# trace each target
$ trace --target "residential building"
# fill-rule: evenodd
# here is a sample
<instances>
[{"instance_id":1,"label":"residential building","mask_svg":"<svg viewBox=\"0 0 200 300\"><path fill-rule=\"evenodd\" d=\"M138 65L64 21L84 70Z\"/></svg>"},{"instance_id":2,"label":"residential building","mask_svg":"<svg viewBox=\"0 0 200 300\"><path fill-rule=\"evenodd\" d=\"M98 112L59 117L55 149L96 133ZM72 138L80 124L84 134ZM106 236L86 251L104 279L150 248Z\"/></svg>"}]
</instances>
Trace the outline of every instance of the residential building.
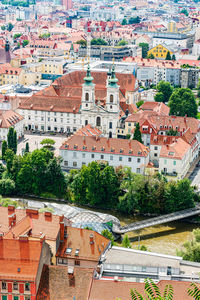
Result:
<instances>
[{"instance_id":1,"label":"residential building","mask_svg":"<svg viewBox=\"0 0 200 300\"><path fill-rule=\"evenodd\" d=\"M101 137L95 136L85 136L73 135L66 140L63 144L60 149L60 155L63 159L62 166L65 169L73 169L80 168L84 165L88 165L92 161L106 162L110 165L115 167L122 166L130 167L133 172L143 174L145 166L149 161L149 152L147 148L142 144L137 141L133 140L110 138Z\"/></svg>"},{"instance_id":2,"label":"residential building","mask_svg":"<svg viewBox=\"0 0 200 300\"><path fill-rule=\"evenodd\" d=\"M23 74L23 72L21 68L17 68L13 67L8 63L6 64L4 64L0 65L0 85L8 84L12 84L14 85L18 84L22 84L23 78L22 80Z\"/></svg>"},{"instance_id":3,"label":"residential building","mask_svg":"<svg viewBox=\"0 0 200 300\"><path fill-rule=\"evenodd\" d=\"M16 129L17 139L19 139L24 136L24 118L19 114L18 113L11 110L0 110L0 141L7 140L7 135L10 127L13 127L15 131Z\"/></svg>"},{"instance_id":4,"label":"residential building","mask_svg":"<svg viewBox=\"0 0 200 300\"><path fill-rule=\"evenodd\" d=\"M186 67L181 69L181 81L180 79L181 87L184 88L197 88L197 86L199 82L199 74L200 72L198 68Z\"/></svg>"},{"instance_id":5,"label":"residential building","mask_svg":"<svg viewBox=\"0 0 200 300\"><path fill-rule=\"evenodd\" d=\"M3 300L36 300L36 296L38 289L39 285L44 264L49 265L51 257L50 252L49 246L45 243L45 239L44 237L39 240L29 240L27 236L19 236L19 239L8 239L4 238L1 233L0 238L0 298Z\"/></svg>"},{"instance_id":6,"label":"residential building","mask_svg":"<svg viewBox=\"0 0 200 300\"><path fill-rule=\"evenodd\" d=\"M155 46L148 51L148 55L152 54L155 58L164 59L166 59L167 53L169 52L171 56L174 53L166 47L161 44L159 44Z\"/></svg>"},{"instance_id":7,"label":"residential building","mask_svg":"<svg viewBox=\"0 0 200 300\"><path fill-rule=\"evenodd\" d=\"M61 223L60 236L60 245L57 252L56 257L56 265L65 265L69 267L73 267L88 268L96 269L98 264L101 259L105 254L105 253L111 245L111 241L106 238L100 234L94 231L87 229L76 228L68 226L64 227L64 223Z\"/></svg>"}]
</instances>

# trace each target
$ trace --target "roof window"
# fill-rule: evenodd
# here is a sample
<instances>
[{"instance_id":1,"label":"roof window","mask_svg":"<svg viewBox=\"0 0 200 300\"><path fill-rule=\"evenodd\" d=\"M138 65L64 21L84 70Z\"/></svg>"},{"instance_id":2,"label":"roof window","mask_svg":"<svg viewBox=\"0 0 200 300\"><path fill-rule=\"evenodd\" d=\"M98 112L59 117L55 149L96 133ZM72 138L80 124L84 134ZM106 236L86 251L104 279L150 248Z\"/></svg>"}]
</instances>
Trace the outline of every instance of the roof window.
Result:
<instances>
[{"instance_id":1,"label":"roof window","mask_svg":"<svg viewBox=\"0 0 200 300\"><path fill-rule=\"evenodd\" d=\"M66 250L66 254L69 254L70 255L72 251L72 248L67 248Z\"/></svg>"}]
</instances>

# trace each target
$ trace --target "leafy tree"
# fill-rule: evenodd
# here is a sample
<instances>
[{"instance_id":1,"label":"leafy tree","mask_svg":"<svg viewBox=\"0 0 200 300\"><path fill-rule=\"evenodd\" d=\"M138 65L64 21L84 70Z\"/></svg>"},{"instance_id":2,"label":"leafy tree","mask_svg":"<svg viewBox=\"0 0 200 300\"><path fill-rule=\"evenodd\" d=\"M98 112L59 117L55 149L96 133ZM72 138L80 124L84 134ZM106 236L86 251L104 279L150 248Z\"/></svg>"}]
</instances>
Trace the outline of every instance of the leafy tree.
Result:
<instances>
[{"instance_id":1,"label":"leafy tree","mask_svg":"<svg viewBox=\"0 0 200 300\"><path fill-rule=\"evenodd\" d=\"M122 40L118 42L117 46L124 46L128 44L128 42L124 40Z\"/></svg>"},{"instance_id":2,"label":"leafy tree","mask_svg":"<svg viewBox=\"0 0 200 300\"><path fill-rule=\"evenodd\" d=\"M7 137L7 141L8 149L14 150L13 151L15 154L17 151L17 136L16 132L13 127L10 127L8 133Z\"/></svg>"},{"instance_id":3,"label":"leafy tree","mask_svg":"<svg viewBox=\"0 0 200 300\"><path fill-rule=\"evenodd\" d=\"M23 40L22 47L24 47L28 45L29 43L29 41L27 40Z\"/></svg>"},{"instance_id":4,"label":"leafy tree","mask_svg":"<svg viewBox=\"0 0 200 300\"><path fill-rule=\"evenodd\" d=\"M174 60L175 62L176 58L175 54L174 53L172 56L172 60Z\"/></svg>"},{"instance_id":5,"label":"leafy tree","mask_svg":"<svg viewBox=\"0 0 200 300\"><path fill-rule=\"evenodd\" d=\"M40 143L42 145L48 146L52 146L56 143L55 142L54 140L49 138L47 138L43 139Z\"/></svg>"},{"instance_id":6,"label":"leafy tree","mask_svg":"<svg viewBox=\"0 0 200 300\"><path fill-rule=\"evenodd\" d=\"M7 148L7 142L4 140L3 139L2 146L2 159L4 160L5 159L5 155Z\"/></svg>"},{"instance_id":7,"label":"leafy tree","mask_svg":"<svg viewBox=\"0 0 200 300\"><path fill-rule=\"evenodd\" d=\"M101 233L101 235L105 237L111 241L111 245L113 246L114 242L114 237L112 233L107 229L104 229Z\"/></svg>"},{"instance_id":8,"label":"leafy tree","mask_svg":"<svg viewBox=\"0 0 200 300\"><path fill-rule=\"evenodd\" d=\"M2 28L1 29L4 31L6 28L4 25L0 27Z\"/></svg>"},{"instance_id":9,"label":"leafy tree","mask_svg":"<svg viewBox=\"0 0 200 300\"><path fill-rule=\"evenodd\" d=\"M141 245L139 249L139 250L144 251L148 251L148 249L145 245Z\"/></svg>"},{"instance_id":10,"label":"leafy tree","mask_svg":"<svg viewBox=\"0 0 200 300\"><path fill-rule=\"evenodd\" d=\"M140 126L139 123L137 123L135 129L134 133L133 140L136 140L140 142L141 143L143 143L141 134L140 130Z\"/></svg>"},{"instance_id":11,"label":"leafy tree","mask_svg":"<svg viewBox=\"0 0 200 300\"><path fill-rule=\"evenodd\" d=\"M192 241L188 241L183 244L183 248L181 250L177 250L177 255L181 256L185 260L197 262L200 262L200 230L199 228L195 230L193 230L193 236Z\"/></svg>"},{"instance_id":12,"label":"leafy tree","mask_svg":"<svg viewBox=\"0 0 200 300\"><path fill-rule=\"evenodd\" d=\"M127 25L127 20L125 18L123 19L121 24L123 25Z\"/></svg>"},{"instance_id":13,"label":"leafy tree","mask_svg":"<svg viewBox=\"0 0 200 300\"><path fill-rule=\"evenodd\" d=\"M164 101L164 103L169 101L170 96L172 95L173 89L170 83L169 82L161 81L160 81L157 86L157 88L158 92L163 94L164 99L163 103ZM161 96L158 97L161 99Z\"/></svg>"},{"instance_id":14,"label":"leafy tree","mask_svg":"<svg viewBox=\"0 0 200 300\"><path fill-rule=\"evenodd\" d=\"M14 154L13 150L9 149L7 149L5 153L5 157L6 165L8 173L9 174L11 174L11 170L13 165L13 162L15 154Z\"/></svg>"},{"instance_id":15,"label":"leafy tree","mask_svg":"<svg viewBox=\"0 0 200 300\"><path fill-rule=\"evenodd\" d=\"M196 101L194 95L190 89L186 88L181 88L174 90L174 91L169 100L170 114L170 115L183 116L187 115L188 117L192 117L196 118L197 116L197 106Z\"/></svg>"},{"instance_id":16,"label":"leafy tree","mask_svg":"<svg viewBox=\"0 0 200 300\"><path fill-rule=\"evenodd\" d=\"M190 288L188 290L188 295L193 297L194 300L199 300L200 298L200 288L199 284L197 284L193 282L192 284L191 282Z\"/></svg>"},{"instance_id":17,"label":"leafy tree","mask_svg":"<svg viewBox=\"0 0 200 300\"><path fill-rule=\"evenodd\" d=\"M165 97L164 99L164 94L162 92L158 92L154 97L154 100L157 102L163 102L164 104Z\"/></svg>"},{"instance_id":18,"label":"leafy tree","mask_svg":"<svg viewBox=\"0 0 200 300\"><path fill-rule=\"evenodd\" d=\"M4 196L6 196L14 194L15 190L15 182L12 180L8 178L9 179L1 179L0 182L0 194Z\"/></svg>"},{"instance_id":19,"label":"leafy tree","mask_svg":"<svg viewBox=\"0 0 200 300\"><path fill-rule=\"evenodd\" d=\"M0 164L0 179L1 179L3 174L5 170L4 166L2 165L4 164Z\"/></svg>"},{"instance_id":20,"label":"leafy tree","mask_svg":"<svg viewBox=\"0 0 200 300\"><path fill-rule=\"evenodd\" d=\"M152 59L156 58L155 57L151 52L148 56L147 54L147 58Z\"/></svg>"},{"instance_id":21,"label":"leafy tree","mask_svg":"<svg viewBox=\"0 0 200 300\"><path fill-rule=\"evenodd\" d=\"M181 11L181 13L186 15L187 17L189 14L187 10L188 9L183 8Z\"/></svg>"},{"instance_id":22,"label":"leafy tree","mask_svg":"<svg viewBox=\"0 0 200 300\"><path fill-rule=\"evenodd\" d=\"M29 144L30 143L26 142L25 149L25 153L28 153L29 151Z\"/></svg>"},{"instance_id":23,"label":"leafy tree","mask_svg":"<svg viewBox=\"0 0 200 300\"><path fill-rule=\"evenodd\" d=\"M165 133L169 136L178 136L178 131L176 130L171 129Z\"/></svg>"},{"instance_id":24,"label":"leafy tree","mask_svg":"<svg viewBox=\"0 0 200 300\"><path fill-rule=\"evenodd\" d=\"M142 58L146 58L147 56L147 54L149 50L149 44L147 43L140 43L139 46L140 47L142 48Z\"/></svg>"},{"instance_id":25,"label":"leafy tree","mask_svg":"<svg viewBox=\"0 0 200 300\"><path fill-rule=\"evenodd\" d=\"M14 27L15 26L11 23L8 23L7 29L10 33Z\"/></svg>"},{"instance_id":26,"label":"leafy tree","mask_svg":"<svg viewBox=\"0 0 200 300\"><path fill-rule=\"evenodd\" d=\"M127 234L125 234L123 239L122 242L122 246L126 248L132 248L132 246L130 242L129 238Z\"/></svg>"},{"instance_id":27,"label":"leafy tree","mask_svg":"<svg viewBox=\"0 0 200 300\"><path fill-rule=\"evenodd\" d=\"M17 134L15 130L14 129L13 136L13 150L16 155L17 152Z\"/></svg>"},{"instance_id":28,"label":"leafy tree","mask_svg":"<svg viewBox=\"0 0 200 300\"><path fill-rule=\"evenodd\" d=\"M140 106L144 104L144 101L142 100L138 101L136 104L137 108L141 107Z\"/></svg>"},{"instance_id":29,"label":"leafy tree","mask_svg":"<svg viewBox=\"0 0 200 300\"><path fill-rule=\"evenodd\" d=\"M107 45L107 42L103 39L99 38L97 39L92 39L91 41L91 45Z\"/></svg>"},{"instance_id":30,"label":"leafy tree","mask_svg":"<svg viewBox=\"0 0 200 300\"><path fill-rule=\"evenodd\" d=\"M20 37L21 37L22 34L14 34L13 38L14 40Z\"/></svg>"},{"instance_id":31,"label":"leafy tree","mask_svg":"<svg viewBox=\"0 0 200 300\"><path fill-rule=\"evenodd\" d=\"M129 20L129 24L135 24L140 23L140 19L137 15L137 17L131 17Z\"/></svg>"},{"instance_id":32,"label":"leafy tree","mask_svg":"<svg viewBox=\"0 0 200 300\"><path fill-rule=\"evenodd\" d=\"M0 205L4 207L8 207L8 205L12 205L15 206L16 209L18 206L18 202L10 199L8 198L4 198L0 197Z\"/></svg>"},{"instance_id":33,"label":"leafy tree","mask_svg":"<svg viewBox=\"0 0 200 300\"><path fill-rule=\"evenodd\" d=\"M126 137L126 139L130 139L131 135L129 134L127 134Z\"/></svg>"},{"instance_id":34,"label":"leafy tree","mask_svg":"<svg viewBox=\"0 0 200 300\"><path fill-rule=\"evenodd\" d=\"M168 51L166 55L166 60L171 60L172 59L169 51Z\"/></svg>"},{"instance_id":35,"label":"leafy tree","mask_svg":"<svg viewBox=\"0 0 200 300\"><path fill-rule=\"evenodd\" d=\"M173 294L174 294L172 285L166 285L162 296L161 292L158 287L154 282L152 279L147 278L147 279L144 280L145 284L145 289L144 291L147 296L146 300L147 299L152 300L172 300L173 298ZM131 299L134 300L145 300L145 298L135 289L131 289L130 291Z\"/></svg>"},{"instance_id":36,"label":"leafy tree","mask_svg":"<svg viewBox=\"0 0 200 300\"><path fill-rule=\"evenodd\" d=\"M86 47L87 45L87 41L83 39L79 40L75 43L77 44L79 44L83 47Z\"/></svg>"}]
</instances>

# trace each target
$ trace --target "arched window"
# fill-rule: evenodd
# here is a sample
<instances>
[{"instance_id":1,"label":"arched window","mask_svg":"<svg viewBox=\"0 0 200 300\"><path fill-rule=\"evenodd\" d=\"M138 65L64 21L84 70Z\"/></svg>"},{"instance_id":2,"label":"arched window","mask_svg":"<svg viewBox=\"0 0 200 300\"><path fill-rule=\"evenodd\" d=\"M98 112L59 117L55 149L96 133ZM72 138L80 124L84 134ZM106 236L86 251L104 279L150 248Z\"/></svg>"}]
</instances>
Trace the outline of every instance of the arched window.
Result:
<instances>
[{"instance_id":1,"label":"arched window","mask_svg":"<svg viewBox=\"0 0 200 300\"><path fill-rule=\"evenodd\" d=\"M101 118L99 117L97 117L96 122L96 126L101 126Z\"/></svg>"},{"instance_id":2,"label":"arched window","mask_svg":"<svg viewBox=\"0 0 200 300\"><path fill-rule=\"evenodd\" d=\"M85 96L85 100L88 101L89 101L89 93L86 93Z\"/></svg>"},{"instance_id":3,"label":"arched window","mask_svg":"<svg viewBox=\"0 0 200 300\"><path fill-rule=\"evenodd\" d=\"M110 96L110 102L113 103L114 98L112 94Z\"/></svg>"},{"instance_id":4,"label":"arched window","mask_svg":"<svg viewBox=\"0 0 200 300\"><path fill-rule=\"evenodd\" d=\"M112 132L109 132L109 138L112 138Z\"/></svg>"}]
</instances>

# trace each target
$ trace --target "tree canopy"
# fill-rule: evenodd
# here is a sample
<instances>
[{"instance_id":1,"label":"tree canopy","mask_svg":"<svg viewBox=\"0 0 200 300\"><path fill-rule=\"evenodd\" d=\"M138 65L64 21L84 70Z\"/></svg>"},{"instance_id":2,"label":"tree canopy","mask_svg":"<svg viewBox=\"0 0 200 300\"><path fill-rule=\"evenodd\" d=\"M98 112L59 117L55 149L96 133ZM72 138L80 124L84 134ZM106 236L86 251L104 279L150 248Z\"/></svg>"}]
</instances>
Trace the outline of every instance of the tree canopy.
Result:
<instances>
[{"instance_id":1,"label":"tree canopy","mask_svg":"<svg viewBox=\"0 0 200 300\"><path fill-rule=\"evenodd\" d=\"M166 60L171 60L172 59L169 51L168 51L166 55Z\"/></svg>"},{"instance_id":2,"label":"tree canopy","mask_svg":"<svg viewBox=\"0 0 200 300\"><path fill-rule=\"evenodd\" d=\"M196 118L197 116L197 111L198 113L196 101L194 95L190 89L188 88L180 88L174 90L169 100L170 114L170 115L183 116L187 115L188 117L192 117Z\"/></svg>"},{"instance_id":3,"label":"tree canopy","mask_svg":"<svg viewBox=\"0 0 200 300\"><path fill-rule=\"evenodd\" d=\"M157 86L158 93L156 94L159 96L155 96L155 101L159 102L163 102L164 103L168 102L171 95L172 95L173 89L173 88L169 82L161 81L160 81ZM162 100L164 101L161 101Z\"/></svg>"},{"instance_id":4,"label":"tree canopy","mask_svg":"<svg viewBox=\"0 0 200 300\"><path fill-rule=\"evenodd\" d=\"M136 140L140 142L141 143L143 143L142 138L141 132L140 131L140 127L139 123L137 123L135 129L134 133L133 140Z\"/></svg>"},{"instance_id":5,"label":"tree canopy","mask_svg":"<svg viewBox=\"0 0 200 300\"><path fill-rule=\"evenodd\" d=\"M107 45L107 42L103 39L99 38L97 39L92 39L91 41L91 45Z\"/></svg>"},{"instance_id":6,"label":"tree canopy","mask_svg":"<svg viewBox=\"0 0 200 300\"><path fill-rule=\"evenodd\" d=\"M177 250L177 255L181 256L185 260L196 262L200 262L200 230L199 228L193 230L193 237L191 241L186 241L183 245L181 250Z\"/></svg>"},{"instance_id":7,"label":"tree canopy","mask_svg":"<svg viewBox=\"0 0 200 300\"><path fill-rule=\"evenodd\" d=\"M149 44L147 43L139 43L139 47L143 48L142 49L142 58L146 58L147 56L147 54L149 50Z\"/></svg>"},{"instance_id":8,"label":"tree canopy","mask_svg":"<svg viewBox=\"0 0 200 300\"><path fill-rule=\"evenodd\" d=\"M128 44L128 42L124 40L122 40L118 42L117 46L123 46Z\"/></svg>"}]
</instances>

